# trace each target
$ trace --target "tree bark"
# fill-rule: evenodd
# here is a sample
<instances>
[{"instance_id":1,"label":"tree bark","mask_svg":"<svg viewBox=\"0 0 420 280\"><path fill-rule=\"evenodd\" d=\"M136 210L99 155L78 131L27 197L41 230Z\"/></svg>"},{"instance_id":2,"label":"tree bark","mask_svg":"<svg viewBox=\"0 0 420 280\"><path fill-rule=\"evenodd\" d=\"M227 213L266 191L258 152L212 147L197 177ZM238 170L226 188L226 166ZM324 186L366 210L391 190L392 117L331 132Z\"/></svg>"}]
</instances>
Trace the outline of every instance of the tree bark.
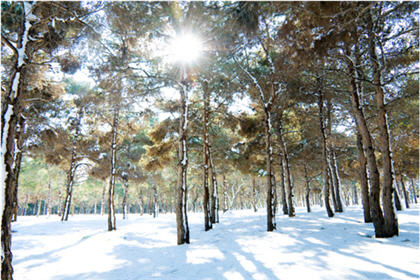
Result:
<instances>
[{"instance_id":1,"label":"tree bark","mask_svg":"<svg viewBox=\"0 0 420 280\"><path fill-rule=\"evenodd\" d=\"M15 141L16 146L14 162L15 162L15 166L13 170L13 197L13 215L12 220L13 222L17 221L18 211L19 206L18 201L19 173L20 175L21 164L23 152L22 153L24 140L25 124L25 119L23 115L19 114L17 122L17 126L16 130Z\"/></svg>"},{"instance_id":2,"label":"tree bark","mask_svg":"<svg viewBox=\"0 0 420 280\"><path fill-rule=\"evenodd\" d=\"M122 203L123 215L123 219L126 219L127 217L127 203L128 187L128 179L123 179L124 181L124 193Z\"/></svg>"},{"instance_id":3,"label":"tree bark","mask_svg":"<svg viewBox=\"0 0 420 280\"><path fill-rule=\"evenodd\" d=\"M156 218L157 218L159 211L158 195L157 186L155 183L153 186L153 217Z\"/></svg>"},{"instance_id":4,"label":"tree bark","mask_svg":"<svg viewBox=\"0 0 420 280\"><path fill-rule=\"evenodd\" d=\"M275 214L275 191L273 165L273 150L271 140L272 133L271 118L271 108L266 104L264 109L265 113L265 134L266 148L266 153L267 189L267 202L266 200L267 206L267 231L272 231L276 229Z\"/></svg>"},{"instance_id":5,"label":"tree bark","mask_svg":"<svg viewBox=\"0 0 420 280\"><path fill-rule=\"evenodd\" d=\"M415 204L419 203L417 201L415 186L415 184L413 178L410 178L411 186L411 191L413 195L414 202Z\"/></svg>"},{"instance_id":6,"label":"tree bark","mask_svg":"<svg viewBox=\"0 0 420 280\"><path fill-rule=\"evenodd\" d=\"M203 192L204 224L204 228L206 232L212 228L211 217L211 210L209 188L209 183L208 185L209 179L209 149L208 118L209 96L208 90L207 83L206 80L203 84L203 97L204 101L203 112L203 154L202 152L203 158Z\"/></svg>"},{"instance_id":7,"label":"tree bark","mask_svg":"<svg viewBox=\"0 0 420 280\"><path fill-rule=\"evenodd\" d=\"M323 151L323 164L324 186L324 201L328 217L333 217L334 215L330 205L330 199L329 194L330 188L329 165L327 155L327 145L325 133L325 126L323 108L324 107L323 102L324 102L323 97L323 93L321 89L320 90L321 85L317 85L319 86L318 95L319 118L320 126L320 130L321 140Z\"/></svg>"},{"instance_id":8,"label":"tree bark","mask_svg":"<svg viewBox=\"0 0 420 280\"><path fill-rule=\"evenodd\" d=\"M311 212L310 199L309 200L310 194L310 180L309 180L307 164L305 163L304 163L305 181L305 201L308 214L309 213Z\"/></svg>"},{"instance_id":9,"label":"tree bark","mask_svg":"<svg viewBox=\"0 0 420 280\"><path fill-rule=\"evenodd\" d=\"M407 191L405 187L404 180L402 176L400 176L400 181L404 197L406 208L408 209L410 208L409 203L409 197Z\"/></svg>"},{"instance_id":10,"label":"tree bark","mask_svg":"<svg viewBox=\"0 0 420 280\"><path fill-rule=\"evenodd\" d=\"M179 130L179 138L178 142L179 146L178 153L178 157L179 161L178 166L177 197L176 206L177 240L177 244L181 245L185 243L189 244L189 231L187 213L187 168L188 164L187 153L187 136L188 114L188 86L186 81L182 80L182 87L180 91L180 102L181 108Z\"/></svg>"},{"instance_id":11,"label":"tree bark","mask_svg":"<svg viewBox=\"0 0 420 280\"><path fill-rule=\"evenodd\" d=\"M366 166L367 162L363 148L362 141L361 137L359 132L357 130L357 138L356 142L358 151L358 159L360 167L359 168L359 179L361 187L362 205L363 205L364 215L364 219L365 223L369 223L372 222L371 213L370 215L369 193L369 189L366 170Z\"/></svg>"},{"instance_id":12,"label":"tree bark","mask_svg":"<svg viewBox=\"0 0 420 280\"><path fill-rule=\"evenodd\" d=\"M384 228L383 237L391 237L399 234L397 217L394 210L393 195L394 190L393 185L393 176L392 167L391 150L389 140L389 131L387 121L387 116L384 101L384 92L381 83L381 70L378 62L378 58L376 52L375 33L373 29L373 21L370 17L368 23L369 31L368 38L370 61L371 62L376 99L377 115L377 123L379 130L379 145L382 157L383 182L382 197L384 220Z\"/></svg>"},{"instance_id":13,"label":"tree bark","mask_svg":"<svg viewBox=\"0 0 420 280\"><path fill-rule=\"evenodd\" d=\"M335 212L343 212L343 207L341 197L341 183L338 171L338 167L337 163L335 150L333 145L331 145L330 151L331 159L331 163L333 179L335 191L335 195L337 204L337 211Z\"/></svg>"},{"instance_id":14,"label":"tree bark","mask_svg":"<svg viewBox=\"0 0 420 280\"><path fill-rule=\"evenodd\" d=\"M282 150L283 161L282 165L285 172L286 183L287 191L287 208L289 217L294 217L295 215L295 209L293 203L293 188L290 169L289 164L289 158L287 149L283 136L283 134L282 121L280 116L279 125L279 132L278 139L280 146L281 152ZM283 205L283 211L285 210L284 203Z\"/></svg>"},{"instance_id":15,"label":"tree bark","mask_svg":"<svg viewBox=\"0 0 420 280\"><path fill-rule=\"evenodd\" d=\"M283 213L284 215L288 215L288 209L286 195L285 187L284 172L283 157L283 153L280 153L279 161L280 173L280 189L281 193L282 207Z\"/></svg>"},{"instance_id":16,"label":"tree bark","mask_svg":"<svg viewBox=\"0 0 420 280\"><path fill-rule=\"evenodd\" d=\"M211 223L219 223L219 212L218 214L219 208L219 203L218 188L216 176L216 171L215 166L213 160L213 155L211 146L210 145L208 150L209 154L209 159L211 171L211 181L212 189L211 210Z\"/></svg>"},{"instance_id":17,"label":"tree bark","mask_svg":"<svg viewBox=\"0 0 420 280\"><path fill-rule=\"evenodd\" d=\"M104 215L105 211L105 201L106 189L106 185L108 184L104 183L102 193L101 203L101 207L100 214L103 215Z\"/></svg>"},{"instance_id":18,"label":"tree bark","mask_svg":"<svg viewBox=\"0 0 420 280\"><path fill-rule=\"evenodd\" d=\"M114 199L115 188L116 172L116 141L118 125L119 117L119 107L117 104L114 109L113 123L112 128L111 156L111 162L110 177L108 193L108 231L116 230L115 204Z\"/></svg>"}]
</instances>

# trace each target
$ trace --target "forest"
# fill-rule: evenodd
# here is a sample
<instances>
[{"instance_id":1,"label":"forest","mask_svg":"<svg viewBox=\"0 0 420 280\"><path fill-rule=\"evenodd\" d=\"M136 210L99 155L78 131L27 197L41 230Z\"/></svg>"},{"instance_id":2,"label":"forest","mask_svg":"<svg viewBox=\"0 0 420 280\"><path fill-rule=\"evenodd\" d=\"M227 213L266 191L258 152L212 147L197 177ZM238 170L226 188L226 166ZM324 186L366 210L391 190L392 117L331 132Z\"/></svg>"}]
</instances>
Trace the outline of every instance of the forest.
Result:
<instances>
[{"instance_id":1,"label":"forest","mask_svg":"<svg viewBox=\"0 0 420 280\"><path fill-rule=\"evenodd\" d=\"M86 1L1 1L1 207L2 279L12 279L14 224L29 218L56 217L54 224L59 227L83 214L103 217L102 230L113 232L133 217L150 217L159 224L159 216L172 215L177 236L172 245L195 244L190 234L189 215L199 215L204 237L222 226L222 218L240 209L244 213L260 212L264 231L275 232L302 216L314 219L325 216L329 220L340 219L355 209L376 240L400 235L399 214L417 205L419 197L419 26L419 1L269 2L213 1L196 2ZM316 209L322 209L322 216L312 212Z\"/></svg>"}]
</instances>

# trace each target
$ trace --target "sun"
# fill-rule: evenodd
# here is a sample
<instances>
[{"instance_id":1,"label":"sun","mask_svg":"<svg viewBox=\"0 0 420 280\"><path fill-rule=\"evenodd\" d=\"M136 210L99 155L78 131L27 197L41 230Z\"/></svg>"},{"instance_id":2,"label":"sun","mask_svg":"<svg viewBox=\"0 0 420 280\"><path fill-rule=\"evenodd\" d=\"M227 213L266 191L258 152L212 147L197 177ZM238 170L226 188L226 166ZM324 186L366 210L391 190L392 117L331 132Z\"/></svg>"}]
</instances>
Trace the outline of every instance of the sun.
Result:
<instances>
[{"instance_id":1,"label":"sun","mask_svg":"<svg viewBox=\"0 0 420 280\"><path fill-rule=\"evenodd\" d=\"M198 60L202 54L203 48L201 39L197 36L191 33L183 33L178 36L174 37L169 44L167 52L172 62L184 64L192 64L198 61Z\"/></svg>"}]
</instances>

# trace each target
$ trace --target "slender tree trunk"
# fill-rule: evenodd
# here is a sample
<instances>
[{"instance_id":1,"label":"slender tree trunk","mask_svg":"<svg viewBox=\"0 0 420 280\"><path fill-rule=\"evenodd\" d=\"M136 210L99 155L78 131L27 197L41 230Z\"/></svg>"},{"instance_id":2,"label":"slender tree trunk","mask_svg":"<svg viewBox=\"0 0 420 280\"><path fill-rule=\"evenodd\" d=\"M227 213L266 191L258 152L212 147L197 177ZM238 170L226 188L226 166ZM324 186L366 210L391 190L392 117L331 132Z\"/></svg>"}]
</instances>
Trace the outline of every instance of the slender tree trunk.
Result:
<instances>
[{"instance_id":1,"label":"slender tree trunk","mask_svg":"<svg viewBox=\"0 0 420 280\"><path fill-rule=\"evenodd\" d=\"M284 215L288 215L288 209L286 196L285 185L284 175L283 154L281 153L279 158L280 174L280 187L282 203L282 207L283 213Z\"/></svg>"},{"instance_id":2,"label":"slender tree trunk","mask_svg":"<svg viewBox=\"0 0 420 280\"><path fill-rule=\"evenodd\" d=\"M328 217L333 217L334 215L330 205L330 201L329 194L330 188L329 165L327 155L327 146L325 132L325 126L323 108L324 107L323 102L323 93L321 89L319 87L318 98L319 113L320 129L321 141L323 149L323 163L324 185L324 200L327 212ZM321 87L321 85L318 86Z\"/></svg>"},{"instance_id":3,"label":"slender tree trunk","mask_svg":"<svg viewBox=\"0 0 420 280\"><path fill-rule=\"evenodd\" d=\"M331 145L331 151L330 149L331 155L331 163L333 179L335 191L335 195L337 204L337 211L335 212L343 212L343 207L341 197L341 183L338 171L338 167L336 158L336 154L333 145Z\"/></svg>"},{"instance_id":4,"label":"slender tree trunk","mask_svg":"<svg viewBox=\"0 0 420 280\"><path fill-rule=\"evenodd\" d=\"M382 159L383 180L382 199L384 218L384 233L382 237L391 237L399 234L397 217L395 213L393 199L393 194L394 190L393 185L393 176L392 167L391 150L389 140L389 132L387 120L387 116L384 101L384 92L381 83L381 70L378 62L378 58L376 52L375 34L373 30L373 22L371 18L367 25L369 25L369 32L368 37L370 60L371 62L376 96L377 118L377 123L379 130L379 146L381 151Z\"/></svg>"},{"instance_id":5,"label":"slender tree trunk","mask_svg":"<svg viewBox=\"0 0 420 280\"><path fill-rule=\"evenodd\" d=\"M402 211L402 207L400 198L399 197L398 190L397 192L398 188L397 182L394 183L397 185L397 186L394 191L394 194L393 192L395 206L397 211Z\"/></svg>"},{"instance_id":6,"label":"slender tree trunk","mask_svg":"<svg viewBox=\"0 0 420 280\"><path fill-rule=\"evenodd\" d=\"M206 80L203 84L203 97L204 101L203 112L203 154L202 152L203 158L203 190L204 224L204 228L206 232L212 228L211 217L211 210L209 188L209 145L208 122L208 118L209 96Z\"/></svg>"},{"instance_id":7,"label":"slender tree trunk","mask_svg":"<svg viewBox=\"0 0 420 280\"><path fill-rule=\"evenodd\" d=\"M181 245L185 243L189 244L189 231L187 213L187 168L188 164L187 153L187 136L188 114L188 88L187 81L182 80L182 88L180 92L180 100L181 110L180 114L179 137L179 142L178 157L179 161L178 166L177 199L176 204L176 212L177 234L177 244Z\"/></svg>"},{"instance_id":8,"label":"slender tree trunk","mask_svg":"<svg viewBox=\"0 0 420 280\"><path fill-rule=\"evenodd\" d=\"M228 205L229 205L228 202L227 185L227 181L224 173L223 176L223 213L227 212L229 210Z\"/></svg>"},{"instance_id":9,"label":"slender tree trunk","mask_svg":"<svg viewBox=\"0 0 420 280\"><path fill-rule=\"evenodd\" d=\"M37 203L37 208L36 215L38 218L40 214L41 216L41 210L42 200L39 200L38 198Z\"/></svg>"},{"instance_id":10,"label":"slender tree trunk","mask_svg":"<svg viewBox=\"0 0 420 280\"><path fill-rule=\"evenodd\" d=\"M295 209L293 203L293 188L291 175L289 163L289 158L287 148L283 137L283 133L282 122L280 118L279 123L279 133L278 138L283 157L283 161L282 165L285 172L286 183L287 189L287 201L288 213L289 217L294 217L295 215Z\"/></svg>"},{"instance_id":11,"label":"slender tree trunk","mask_svg":"<svg viewBox=\"0 0 420 280\"><path fill-rule=\"evenodd\" d=\"M78 140L80 133L80 127L83 111L82 107L80 107L76 121L75 126L75 133L73 137L73 143L71 157L70 168L68 172L67 177L66 196L64 201L63 212L62 216L61 221L67 221L71 205L73 189L74 178L77 167L77 146Z\"/></svg>"},{"instance_id":12,"label":"slender tree trunk","mask_svg":"<svg viewBox=\"0 0 420 280\"><path fill-rule=\"evenodd\" d=\"M413 195L414 202L415 204L419 203L417 201L416 193L415 184L413 178L410 178L411 186L411 191Z\"/></svg>"},{"instance_id":13,"label":"slender tree trunk","mask_svg":"<svg viewBox=\"0 0 420 280\"><path fill-rule=\"evenodd\" d=\"M50 178L48 178L48 190L47 201L46 214L48 217L51 213L51 191L52 191Z\"/></svg>"},{"instance_id":14,"label":"slender tree trunk","mask_svg":"<svg viewBox=\"0 0 420 280\"><path fill-rule=\"evenodd\" d=\"M105 204L106 188L107 184L105 183L104 183L102 192L101 203L101 207L100 214L103 215L104 215L105 211Z\"/></svg>"},{"instance_id":15,"label":"slender tree trunk","mask_svg":"<svg viewBox=\"0 0 420 280\"><path fill-rule=\"evenodd\" d=\"M333 203L334 211L336 213L338 208L335 194L335 188L332 176L332 170L331 163L328 157L328 174L330 179L329 186L330 184L330 189L331 199ZM328 156L329 152L327 149L327 154Z\"/></svg>"},{"instance_id":16,"label":"slender tree trunk","mask_svg":"<svg viewBox=\"0 0 420 280\"><path fill-rule=\"evenodd\" d=\"M357 132L357 138L356 142L358 151L359 171L359 179L361 187L362 205L363 205L364 213L364 219L365 223L369 223L373 221L372 220L370 213L369 194L369 189L366 170L366 166L367 162L364 151L363 150L362 140L359 132Z\"/></svg>"},{"instance_id":17,"label":"slender tree trunk","mask_svg":"<svg viewBox=\"0 0 420 280\"><path fill-rule=\"evenodd\" d=\"M309 180L307 164L305 163L304 162L305 180L305 200L308 214L309 213L311 212L310 199L309 200L310 194L310 180Z\"/></svg>"},{"instance_id":18,"label":"slender tree trunk","mask_svg":"<svg viewBox=\"0 0 420 280\"><path fill-rule=\"evenodd\" d=\"M123 219L126 219L127 217L127 203L128 187L128 179L124 179L124 192L122 204L123 214Z\"/></svg>"},{"instance_id":19,"label":"slender tree trunk","mask_svg":"<svg viewBox=\"0 0 420 280\"><path fill-rule=\"evenodd\" d=\"M115 188L116 172L116 144L117 131L118 127L119 115L119 106L117 105L114 109L114 113L112 129L111 157L111 162L110 179L108 193L108 231L116 230L115 204L114 199Z\"/></svg>"},{"instance_id":20,"label":"slender tree trunk","mask_svg":"<svg viewBox=\"0 0 420 280\"><path fill-rule=\"evenodd\" d=\"M266 103L265 108L265 129L266 153L266 160L267 182L267 202L266 200L267 206L267 231L272 231L276 229L275 214L275 185L274 181L273 160L273 150L271 140L272 131L270 105L269 107Z\"/></svg>"},{"instance_id":21,"label":"slender tree trunk","mask_svg":"<svg viewBox=\"0 0 420 280\"><path fill-rule=\"evenodd\" d=\"M363 111L360 105L358 89L356 83L357 73L351 59L348 62L348 70L350 78L349 82L350 86L350 91L352 99L352 108L358 130L361 136L363 147L367 160L367 169L369 172L369 177L370 187L369 200L372 220L374 225L376 237L385 237L385 230L384 228L385 224L382 210L380 206L380 192L379 175L370 132L369 131ZM347 49L347 56L351 55L350 49ZM357 36L355 41L359 40ZM357 56L357 50L356 52L356 58Z\"/></svg>"},{"instance_id":22,"label":"slender tree trunk","mask_svg":"<svg viewBox=\"0 0 420 280\"><path fill-rule=\"evenodd\" d=\"M211 209L211 213L212 223L219 223L219 212L218 214L219 208L219 203L218 188L216 176L216 171L215 166L213 160L213 155L211 146L209 146L209 159L211 171L211 180L212 190Z\"/></svg>"},{"instance_id":23,"label":"slender tree trunk","mask_svg":"<svg viewBox=\"0 0 420 280\"><path fill-rule=\"evenodd\" d=\"M257 199L256 180L254 176L252 178L252 196L251 198L252 206L254 210L254 212L257 212Z\"/></svg>"},{"instance_id":24,"label":"slender tree trunk","mask_svg":"<svg viewBox=\"0 0 420 280\"><path fill-rule=\"evenodd\" d=\"M410 208L409 203L409 197L407 191L405 187L404 180L402 176L400 176L400 182L402 189L404 197L406 208L408 209Z\"/></svg>"},{"instance_id":25,"label":"slender tree trunk","mask_svg":"<svg viewBox=\"0 0 420 280\"><path fill-rule=\"evenodd\" d=\"M156 218L157 218L159 211L158 194L157 187L155 183L153 186L153 217Z\"/></svg>"}]
</instances>

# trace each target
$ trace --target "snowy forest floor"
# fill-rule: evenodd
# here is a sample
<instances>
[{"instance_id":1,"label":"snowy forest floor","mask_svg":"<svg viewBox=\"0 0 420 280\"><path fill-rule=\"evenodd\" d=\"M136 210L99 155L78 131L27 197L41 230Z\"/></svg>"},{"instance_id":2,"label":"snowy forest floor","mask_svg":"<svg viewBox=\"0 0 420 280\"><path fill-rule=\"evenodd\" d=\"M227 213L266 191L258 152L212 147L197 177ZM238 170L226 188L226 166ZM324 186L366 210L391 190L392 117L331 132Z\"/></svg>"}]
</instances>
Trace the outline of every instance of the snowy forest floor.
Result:
<instances>
[{"instance_id":1,"label":"snowy forest floor","mask_svg":"<svg viewBox=\"0 0 420 280\"><path fill-rule=\"evenodd\" d=\"M203 213L189 213L191 245L176 246L175 214L163 214L155 219L148 215L130 214L128 220L122 220L122 216L117 216L117 232L106 232L106 216L82 215L69 216L69 222L60 222L58 216L42 217L18 217L18 222L13 223L13 263L15 280L80 279L98 280L173 279L326 279L418 279L420 270L419 237L419 207L412 205L416 208L398 212L400 236L389 239L374 239L373 224L363 224L362 209L353 206L331 219L327 218L325 210L315 207L312 213L306 213L304 208L298 208L296 218L278 215L276 232L266 232L266 220L264 208L256 212L245 210L228 212L220 215L220 222L210 232L203 232Z\"/></svg>"}]
</instances>

